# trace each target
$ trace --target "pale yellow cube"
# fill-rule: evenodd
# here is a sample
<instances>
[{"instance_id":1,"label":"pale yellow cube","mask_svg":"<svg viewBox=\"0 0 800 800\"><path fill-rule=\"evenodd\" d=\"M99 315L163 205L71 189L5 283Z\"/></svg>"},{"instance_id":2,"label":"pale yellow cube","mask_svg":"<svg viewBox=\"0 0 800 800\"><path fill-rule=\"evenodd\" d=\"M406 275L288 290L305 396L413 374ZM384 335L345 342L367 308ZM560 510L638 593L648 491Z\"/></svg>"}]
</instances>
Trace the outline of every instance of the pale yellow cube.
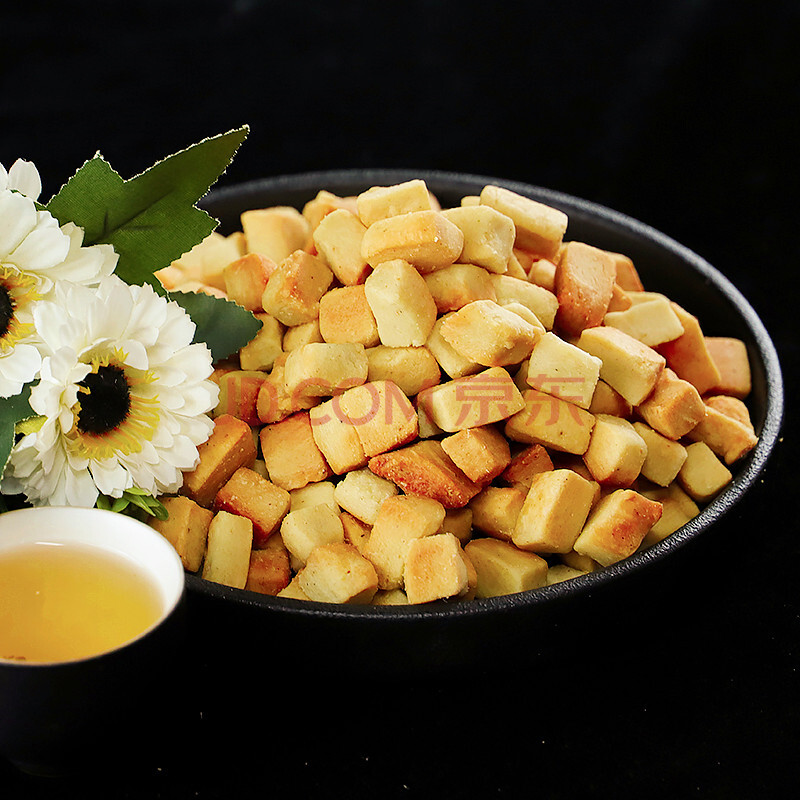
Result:
<instances>
[{"instance_id":1,"label":"pale yellow cube","mask_svg":"<svg viewBox=\"0 0 800 800\"><path fill-rule=\"evenodd\" d=\"M479 300L468 304L447 317L442 324L440 331L445 340L465 358L485 366L493 367L517 364L528 357L541 332L518 315L490 300Z\"/></svg>"},{"instance_id":2,"label":"pale yellow cube","mask_svg":"<svg viewBox=\"0 0 800 800\"><path fill-rule=\"evenodd\" d=\"M173 262L169 269L175 268L181 275L183 281L194 280L221 290L225 290L224 268L231 263L245 254L245 247L241 237L236 235L224 236L214 231ZM157 275L160 279L165 270L160 270Z\"/></svg>"},{"instance_id":3,"label":"pale yellow cube","mask_svg":"<svg viewBox=\"0 0 800 800\"><path fill-rule=\"evenodd\" d=\"M379 264L365 282L366 298L377 324L381 344L393 347L420 346L425 344L433 328L437 315L436 304L424 280L417 270L405 260L395 259Z\"/></svg>"},{"instance_id":4,"label":"pale yellow cube","mask_svg":"<svg viewBox=\"0 0 800 800\"><path fill-rule=\"evenodd\" d=\"M289 206L278 206L270 208L247 210L241 214L240 219L246 242L247 251L261 254L278 263L295 251L304 247L310 235L310 225L300 212Z\"/></svg>"},{"instance_id":5,"label":"pale yellow cube","mask_svg":"<svg viewBox=\"0 0 800 800\"><path fill-rule=\"evenodd\" d=\"M214 515L208 529L207 549L202 573L202 577L206 580L241 589L246 585L253 540L253 524L248 518L220 511Z\"/></svg>"},{"instance_id":6,"label":"pale yellow cube","mask_svg":"<svg viewBox=\"0 0 800 800\"><path fill-rule=\"evenodd\" d=\"M375 523L380 507L385 500L398 494L398 489L395 484L376 475L368 469L358 469L350 472L335 487L335 499L340 507L361 521L371 526Z\"/></svg>"},{"instance_id":7,"label":"pale yellow cube","mask_svg":"<svg viewBox=\"0 0 800 800\"><path fill-rule=\"evenodd\" d=\"M420 179L414 179L390 186L374 186L358 195L356 199L358 215L362 223L366 226L387 218L414 212L433 210L430 194L424 181Z\"/></svg>"},{"instance_id":8,"label":"pale yellow cube","mask_svg":"<svg viewBox=\"0 0 800 800\"><path fill-rule=\"evenodd\" d=\"M282 521L280 531L282 539L288 550L297 563L304 565L312 551L318 546L340 542L344 542L344 531L339 514L323 504L318 506L306 507L288 513Z\"/></svg>"},{"instance_id":9,"label":"pale yellow cube","mask_svg":"<svg viewBox=\"0 0 800 800\"><path fill-rule=\"evenodd\" d=\"M347 512L343 511L340 516L344 532L344 540L355 547L361 554L365 548L371 534L371 525L368 525Z\"/></svg>"},{"instance_id":10,"label":"pale yellow cube","mask_svg":"<svg viewBox=\"0 0 800 800\"><path fill-rule=\"evenodd\" d=\"M323 217L313 232L313 241L318 253L330 268L339 282L346 286L362 283L371 269L360 251L366 228L357 216L342 207L329 213Z\"/></svg>"},{"instance_id":11,"label":"pale yellow cube","mask_svg":"<svg viewBox=\"0 0 800 800\"><path fill-rule=\"evenodd\" d=\"M312 230L315 230L323 218L328 214L337 209L343 208L355 214L357 213L356 197L352 196L342 197L324 189L319 191L315 197L304 205L302 211L303 216L307 219Z\"/></svg>"},{"instance_id":12,"label":"pale yellow cube","mask_svg":"<svg viewBox=\"0 0 800 800\"><path fill-rule=\"evenodd\" d=\"M663 356L622 331L613 328L600 326L584 329L576 342L577 346L600 359L602 363L599 377L617 391L627 401L635 406L641 403L652 391L666 363Z\"/></svg>"},{"instance_id":13,"label":"pale yellow cube","mask_svg":"<svg viewBox=\"0 0 800 800\"><path fill-rule=\"evenodd\" d=\"M669 300L663 297L659 297L646 302L638 303L623 311L609 311L604 318L604 324L623 331L644 344L653 347L675 339L682 335L684 331L683 327Z\"/></svg>"},{"instance_id":14,"label":"pale yellow cube","mask_svg":"<svg viewBox=\"0 0 800 800\"><path fill-rule=\"evenodd\" d=\"M753 449L757 445L758 440L748 419L746 423L707 404L704 417L700 421L686 436L693 441L700 441L704 442L729 465L737 461Z\"/></svg>"},{"instance_id":15,"label":"pale yellow cube","mask_svg":"<svg viewBox=\"0 0 800 800\"><path fill-rule=\"evenodd\" d=\"M285 588L278 592L277 596L283 598L288 598L306 601L310 600L300 585L299 575L296 575Z\"/></svg>"},{"instance_id":16,"label":"pale yellow cube","mask_svg":"<svg viewBox=\"0 0 800 800\"><path fill-rule=\"evenodd\" d=\"M319 317L319 302L333 281L333 274L322 260L301 250L296 250L278 263L277 268L270 276L262 297L262 308L286 326L293 326L309 322Z\"/></svg>"},{"instance_id":17,"label":"pale yellow cube","mask_svg":"<svg viewBox=\"0 0 800 800\"><path fill-rule=\"evenodd\" d=\"M404 567L404 588L410 604L423 603L456 596L465 593L468 587L468 575L459 540L452 533L437 533L432 535L412 540L409 545Z\"/></svg>"},{"instance_id":18,"label":"pale yellow cube","mask_svg":"<svg viewBox=\"0 0 800 800\"><path fill-rule=\"evenodd\" d=\"M564 564L556 564L549 567L546 578L546 585L552 585L576 578L588 573Z\"/></svg>"},{"instance_id":19,"label":"pale yellow cube","mask_svg":"<svg viewBox=\"0 0 800 800\"><path fill-rule=\"evenodd\" d=\"M364 346L356 343L325 343L308 344L290 352L284 365L284 379L288 393L305 396L329 397L366 382L368 371L368 364Z\"/></svg>"},{"instance_id":20,"label":"pale yellow cube","mask_svg":"<svg viewBox=\"0 0 800 800\"><path fill-rule=\"evenodd\" d=\"M568 216L559 210L499 186L486 185L480 193L480 203L489 206L511 218L515 225L515 247L529 251L549 259L557 253L567 228Z\"/></svg>"},{"instance_id":21,"label":"pale yellow cube","mask_svg":"<svg viewBox=\"0 0 800 800\"><path fill-rule=\"evenodd\" d=\"M693 442L686 447L687 457L678 474L678 480L681 486L692 499L698 502L708 502L732 480L732 474L722 462L704 442Z\"/></svg>"},{"instance_id":22,"label":"pale yellow cube","mask_svg":"<svg viewBox=\"0 0 800 800\"><path fill-rule=\"evenodd\" d=\"M214 515L212 511L199 505L187 496L163 497L161 501L168 513L168 517L165 521L153 517L148 523L170 542L180 557L185 569L191 572L197 572L201 566L205 552L209 527Z\"/></svg>"},{"instance_id":23,"label":"pale yellow cube","mask_svg":"<svg viewBox=\"0 0 800 800\"><path fill-rule=\"evenodd\" d=\"M598 381L602 364L600 359L565 341L552 332L547 332L538 339L534 346L527 366L526 381L530 387L568 401L583 409L589 409Z\"/></svg>"},{"instance_id":24,"label":"pale yellow cube","mask_svg":"<svg viewBox=\"0 0 800 800\"><path fill-rule=\"evenodd\" d=\"M464 238L461 230L439 211L418 211L391 217L378 221L369 226L362 240L362 255L371 266L375 267L387 261L403 260L411 264L421 273L427 273L454 263L462 251Z\"/></svg>"},{"instance_id":25,"label":"pale yellow cube","mask_svg":"<svg viewBox=\"0 0 800 800\"><path fill-rule=\"evenodd\" d=\"M674 481L685 461L687 456L685 447L679 442L668 438L657 432L643 422L636 421L633 424L636 431L646 444L647 454L641 470L642 476L653 483L666 487Z\"/></svg>"},{"instance_id":26,"label":"pale yellow cube","mask_svg":"<svg viewBox=\"0 0 800 800\"><path fill-rule=\"evenodd\" d=\"M428 347L390 347L383 345L367 348L366 353L368 364L368 382L391 380L409 397L415 396L422 390L436 385L440 382L441 374L439 364Z\"/></svg>"},{"instance_id":27,"label":"pale yellow cube","mask_svg":"<svg viewBox=\"0 0 800 800\"><path fill-rule=\"evenodd\" d=\"M340 511L334 495L336 484L330 481L318 481L320 482L311 483L301 488L290 491L290 511L295 511L303 508L321 506L326 506L336 513Z\"/></svg>"},{"instance_id":28,"label":"pale yellow cube","mask_svg":"<svg viewBox=\"0 0 800 800\"><path fill-rule=\"evenodd\" d=\"M389 590L378 590L373 599L372 604L376 606L408 605L408 600L404 591L400 588Z\"/></svg>"},{"instance_id":29,"label":"pale yellow cube","mask_svg":"<svg viewBox=\"0 0 800 800\"><path fill-rule=\"evenodd\" d=\"M508 311L511 311L519 316L539 331L540 334L544 334L546 330L536 315L527 307L516 301L502 303L502 307Z\"/></svg>"},{"instance_id":30,"label":"pale yellow cube","mask_svg":"<svg viewBox=\"0 0 800 800\"><path fill-rule=\"evenodd\" d=\"M525 488L513 486L505 487L489 485L482 489L469 503L469 507L472 512L472 523L475 528L494 538L510 542L519 516L528 493Z\"/></svg>"},{"instance_id":31,"label":"pale yellow cube","mask_svg":"<svg viewBox=\"0 0 800 800\"><path fill-rule=\"evenodd\" d=\"M493 273L505 273L512 254L517 229L510 217L486 205L453 207L441 213L461 230L464 240L463 249L460 256L460 261L482 267Z\"/></svg>"},{"instance_id":32,"label":"pale yellow cube","mask_svg":"<svg viewBox=\"0 0 800 800\"><path fill-rule=\"evenodd\" d=\"M339 475L364 466L368 460L357 431L340 407L338 397L318 405L308 412L314 440L333 472Z\"/></svg>"},{"instance_id":33,"label":"pale yellow cube","mask_svg":"<svg viewBox=\"0 0 800 800\"><path fill-rule=\"evenodd\" d=\"M464 548L477 573L476 597L481 598L501 596L540 588L546 584L548 565L547 561L534 553L521 550L510 543L494 539L473 539Z\"/></svg>"},{"instance_id":34,"label":"pale yellow cube","mask_svg":"<svg viewBox=\"0 0 800 800\"><path fill-rule=\"evenodd\" d=\"M641 472L648 451L646 442L629 421L611 415L596 415L589 445L582 457L593 478L605 487L630 487Z\"/></svg>"},{"instance_id":35,"label":"pale yellow cube","mask_svg":"<svg viewBox=\"0 0 800 800\"><path fill-rule=\"evenodd\" d=\"M595 495L595 485L569 469L554 469L534 476L512 533L512 542L521 549L543 553L566 553L572 550L590 511Z\"/></svg>"},{"instance_id":36,"label":"pale yellow cube","mask_svg":"<svg viewBox=\"0 0 800 800\"><path fill-rule=\"evenodd\" d=\"M532 311L545 329L552 329L558 309L558 299L553 293L542 287L523 279L507 275L492 275L490 278L494 287L498 304L505 306L513 302L519 303Z\"/></svg>"},{"instance_id":37,"label":"pale yellow cube","mask_svg":"<svg viewBox=\"0 0 800 800\"><path fill-rule=\"evenodd\" d=\"M453 509L446 509L445 518L440 529L439 533L452 533L459 541L463 545L472 538L472 530L473 514L472 509L468 507Z\"/></svg>"},{"instance_id":38,"label":"pale yellow cube","mask_svg":"<svg viewBox=\"0 0 800 800\"><path fill-rule=\"evenodd\" d=\"M662 517L655 523L645 537L642 544L646 547L661 541L682 527L701 512L699 507L691 497L683 491L677 483L673 483L668 486L645 490L641 492L646 498L662 503Z\"/></svg>"},{"instance_id":39,"label":"pale yellow cube","mask_svg":"<svg viewBox=\"0 0 800 800\"><path fill-rule=\"evenodd\" d=\"M482 365L464 356L455 349L449 343L442 335L441 329L451 314L443 314L435 323L427 341L426 346L434 357L443 371L451 378L456 379L482 371Z\"/></svg>"},{"instance_id":40,"label":"pale yellow cube","mask_svg":"<svg viewBox=\"0 0 800 800\"><path fill-rule=\"evenodd\" d=\"M356 548L344 541L316 547L309 555L304 568L298 575L299 585L310 600L330 603L367 604L371 602L377 589L377 575L373 566L367 559L363 558Z\"/></svg>"},{"instance_id":41,"label":"pale yellow cube","mask_svg":"<svg viewBox=\"0 0 800 800\"><path fill-rule=\"evenodd\" d=\"M380 340L377 323L367 300L365 288L363 285L338 287L329 291L320 299L319 316L320 333L326 343L358 343L368 348L379 344Z\"/></svg>"},{"instance_id":42,"label":"pale yellow cube","mask_svg":"<svg viewBox=\"0 0 800 800\"><path fill-rule=\"evenodd\" d=\"M287 353L306 344L323 342L324 340L321 334L318 317L309 322L286 328L283 338L283 350Z\"/></svg>"},{"instance_id":43,"label":"pale yellow cube","mask_svg":"<svg viewBox=\"0 0 800 800\"><path fill-rule=\"evenodd\" d=\"M457 310L476 300L496 300L496 293L489 274L486 269L472 264L457 263L425 275L424 280L435 302L439 313L444 313Z\"/></svg>"},{"instance_id":44,"label":"pale yellow cube","mask_svg":"<svg viewBox=\"0 0 800 800\"><path fill-rule=\"evenodd\" d=\"M255 317L263 324L261 328L252 339L239 350L239 357L241 368L246 371L261 370L271 370L276 358L284 351L282 347L284 328L278 320L266 313L256 313Z\"/></svg>"}]
</instances>

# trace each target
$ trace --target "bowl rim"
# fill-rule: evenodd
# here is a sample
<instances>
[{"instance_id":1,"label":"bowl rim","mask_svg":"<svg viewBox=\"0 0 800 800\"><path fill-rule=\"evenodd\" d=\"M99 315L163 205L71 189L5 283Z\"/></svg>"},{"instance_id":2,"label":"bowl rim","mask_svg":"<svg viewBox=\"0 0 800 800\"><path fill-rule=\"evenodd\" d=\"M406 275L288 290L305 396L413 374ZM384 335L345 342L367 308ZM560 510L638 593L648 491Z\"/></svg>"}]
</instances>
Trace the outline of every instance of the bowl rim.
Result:
<instances>
[{"instance_id":1,"label":"bowl rim","mask_svg":"<svg viewBox=\"0 0 800 800\"><path fill-rule=\"evenodd\" d=\"M291 616L375 620L395 619L404 622L442 620L480 616L513 609L542 607L590 593L639 572L656 560L660 561L693 541L708 525L719 520L739 503L764 469L778 439L784 415L784 393L782 373L776 348L762 321L747 299L725 275L698 254L652 226L595 202L537 185L503 178L433 169L390 168L354 168L300 172L250 180L215 189L203 198L203 205L236 200L268 190L274 194L308 189L311 198L321 189L347 185L389 185L417 178L425 180L436 194L436 186L471 188L488 184L497 185L565 211L574 210L607 228L624 229L635 237L649 242L686 262L721 294L738 312L750 333L764 367L765 393L764 417L757 445L745 458L745 463L732 482L693 519L663 540L617 563L569 580L519 593L458 603L441 601L425 604L394 606L332 604L264 595L207 581L196 574L187 574L186 587L191 592Z\"/></svg>"}]
</instances>

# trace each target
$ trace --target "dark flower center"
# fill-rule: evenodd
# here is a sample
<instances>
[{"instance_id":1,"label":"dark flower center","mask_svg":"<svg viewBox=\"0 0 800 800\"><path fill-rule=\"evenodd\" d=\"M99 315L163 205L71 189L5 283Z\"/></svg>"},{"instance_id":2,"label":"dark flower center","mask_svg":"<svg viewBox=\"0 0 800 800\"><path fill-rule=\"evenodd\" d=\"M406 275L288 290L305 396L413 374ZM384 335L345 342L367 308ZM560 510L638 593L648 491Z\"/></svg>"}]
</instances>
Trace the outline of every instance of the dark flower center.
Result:
<instances>
[{"instance_id":1,"label":"dark flower center","mask_svg":"<svg viewBox=\"0 0 800 800\"><path fill-rule=\"evenodd\" d=\"M115 365L103 365L98 368L97 372L91 373L78 385L86 391L80 393L80 408L77 427L82 433L101 434L109 432L121 424L129 413L131 404L129 386L123 369Z\"/></svg>"},{"instance_id":2,"label":"dark flower center","mask_svg":"<svg viewBox=\"0 0 800 800\"><path fill-rule=\"evenodd\" d=\"M0 339L7 334L14 316L15 304L8 290L4 285L0 284Z\"/></svg>"}]
</instances>

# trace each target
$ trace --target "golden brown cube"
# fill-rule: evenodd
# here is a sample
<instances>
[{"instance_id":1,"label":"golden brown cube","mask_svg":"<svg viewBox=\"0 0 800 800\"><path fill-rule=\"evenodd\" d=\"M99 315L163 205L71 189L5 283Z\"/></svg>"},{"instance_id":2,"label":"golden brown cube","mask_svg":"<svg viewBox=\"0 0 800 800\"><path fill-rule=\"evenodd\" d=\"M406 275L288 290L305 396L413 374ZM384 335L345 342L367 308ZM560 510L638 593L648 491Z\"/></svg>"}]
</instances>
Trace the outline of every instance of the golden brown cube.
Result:
<instances>
[{"instance_id":1,"label":"golden brown cube","mask_svg":"<svg viewBox=\"0 0 800 800\"><path fill-rule=\"evenodd\" d=\"M464 242L460 258L462 262L479 266L493 273L505 273L513 250L516 233L515 226L511 218L486 205L453 207L441 213L462 231Z\"/></svg>"},{"instance_id":2,"label":"golden brown cube","mask_svg":"<svg viewBox=\"0 0 800 800\"><path fill-rule=\"evenodd\" d=\"M502 434L492 426L481 426L462 430L441 440L442 447L447 454L469 479L480 484L488 483L500 474L508 465L511 458L509 444Z\"/></svg>"},{"instance_id":3,"label":"golden brown cube","mask_svg":"<svg viewBox=\"0 0 800 800\"><path fill-rule=\"evenodd\" d=\"M209 526L214 515L212 511L202 507L188 497L183 496L163 497L161 501L167 510L168 516L167 520L151 519L148 523L171 543L180 557L185 569L191 572L197 572L201 566L205 552Z\"/></svg>"},{"instance_id":4,"label":"golden brown cube","mask_svg":"<svg viewBox=\"0 0 800 800\"><path fill-rule=\"evenodd\" d=\"M362 385L367 380L368 364L363 344L350 343L332 343L325 342L307 344L289 353L284 366L284 379L287 391L292 395L319 397L328 397L339 394L352 387Z\"/></svg>"},{"instance_id":5,"label":"golden brown cube","mask_svg":"<svg viewBox=\"0 0 800 800\"><path fill-rule=\"evenodd\" d=\"M597 415L595 421L589 445L582 457L594 480L606 487L630 487L640 474L648 452L647 444L630 422L621 418L607 415Z\"/></svg>"},{"instance_id":6,"label":"golden brown cube","mask_svg":"<svg viewBox=\"0 0 800 800\"><path fill-rule=\"evenodd\" d=\"M335 491L336 485L331 481L318 481L320 482L310 483L303 487L289 491L290 499L290 511L295 511L301 508L314 507L321 505L326 506L335 512L339 513L339 507L335 500Z\"/></svg>"},{"instance_id":7,"label":"golden brown cube","mask_svg":"<svg viewBox=\"0 0 800 800\"><path fill-rule=\"evenodd\" d=\"M300 488L310 483L324 480L331 476L331 470L314 439L308 412L298 412L278 422L266 425L260 431L260 441L263 458L272 482L283 489L290 490Z\"/></svg>"},{"instance_id":8,"label":"golden brown cube","mask_svg":"<svg viewBox=\"0 0 800 800\"><path fill-rule=\"evenodd\" d=\"M362 223L368 227L374 223L387 218L419 211L428 211L433 210L430 194L424 181L420 179L415 179L390 186L374 186L358 195L356 199L357 212Z\"/></svg>"},{"instance_id":9,"label":"golden brown cube","mask_svg":"<svg viewBox=\"0 0 800 800\"><path fill-rule=\"evenodd\" d=\"M468 586L467 566L463 557L459 541L452 533L437 533L429 536L412 540L409 545L404 567L404 585L409 604L424 603L460 595L466 593Z\"/></svg>"},{"instance_id":10,"label":"golden brown cube","mask_svg":"<svg viewBox=\"0 0 800 800\"><path fill-rule=\"evenodd\" d=\"M314 549L320 546L344 541L344 529L339 515L324 504L312 507L305 507L288 513L282 521L280 532L282 540L287 549L300 565L304 565Z\"/></svg>"},{"instance_id":11,"label":"golden brown cube","mask_svg":"<svg viewBox=\"0 0 800 800\"><path fill-rule=\"evenodd\" d=\"M368 459L355 426L350 421L341 409L337 397L309 410L309 416L314 440L333 472L340 475L366 465Z\"/></svg>"},{"instance_id":12,"label":"golden brown cube","mask_svg":"<svg viewBox=\"0 0 800 800\"><path fill-rule=\"evenodd\" d=\"M603 324L614 327L627 333L644 344L653 347L676 339L683 334L684 330L682 325L669 300L663 297L659 297L643 303L638 303L623 311L609 311L605 316Z\"/></svg>"},{"instance_id":13,"label":"golden brown cube","mask_svg":"<svg viewBox=\"0 0 800 800\"><path fill-rule=\"evenodd\" d=\"M498 304L506 306L512 303L517 303L529 309L536 317L544 328L550 330L553 326L558 308L558 300L555 294L523 278L519 278L509 275L491 275L490 279L494 288Z\"/></svg>"},{"instance_id":14,"label":"golden brown cube","mask_svg":"<svg viewBox=\"0 0 800 800\"><path fill-rule=\"evenodd\" d=\"M337 542L316 547L308 556L305 566L298 576L299 584L309 599L318 602L360 604L369 604L377 590L377 574L372 564L360 554L356 548L345 542Z\"/></svg>"},{"instance_id":15,"label":"golden brown cube","mask_svg":"<svg viewBox=\"0 0 800 800\"><path fill-rule=\"evenodd\" d=\"M676 440L687 434L702 420L705 414L705 407L699 394L695 387L687 381L681 379L669 368L665 368L659 377L651 395L638 406L637 410L642 419L655 430L668 438Z\"/></svg>"},{"instance_id":16,"label":"golden brown cube","mask_svg":"<svg viewBox=\"0 0 800 800\"><path fill-rule=\"evenodd\" d=\"M661 541L668 536L676 531L700 513L699 506L680 487L677 483L673 483L668 486L655 489L644 490L641 492L645 497L661 503L663 510L661 518L656 522L647 534L642 544L646 547Z\"/></svg>"},{"instance_id":17,"label":"golden brown cube","mask_svg":"<svg viewBox=\"0 0 800 800\"><path fill-rule=\"evenodd\" d=\"M494 539L473 539L464 548L477 573L476 597L485 598L506 595L539 588L546 584L548 565L547 561L533 553L521 550L510 543Z\"/></svg>"},{"instance_id":18,"label":"golden brown cube","mask_svg":"<svg viewBox=\"0 0 800 800\"><path fill-rule=\"evenodd\" d=\"M445 518L440 529L439 533L452 533L459 541L463 545L472 538L472 529L473 511L468 507L455 509L446 509Z\"/></svg>"},{"instance_id":19,"label":"golden brown cube","mask_svg":"<svg viewBox=\"0 0 800 800\"><path fill-rule=\"evenodd\" d=\"M747 397L751 390L751 374L746 345L742 340L730 337L707 337L705 339L706 348L720 375L720 379L714 386L710 387L708 391L732 396L741 399Z\"/></svg>"},{"instance_id":20,"label":"golden brown cube","mask_svg":"<svg viewBox=\"0 0 800 800\"><path fill-rule=\"evenodd\" d=\"M557 319L558 326L570 336L578 336L584 329L600 325L607 311L612 297L615 280L615 264L606 252L581 242L570 242L562 249L555 276L555 291L559 304Z\"/></svg>"},{"instance_id":21,"label":"golden brown cube","mask_svg":"<svg viewBox=\"0 0 800 800\"><path fill-rule=\"evenodd\" d=\"M532 444L513 456L509 464L500 477L510 484L528 488L534 476L542 472L553 470L553 463L545 448L538 444Z\"/></svg>"},{"instance_id":22,"label":"golden brown cube","mask_svg":"<svg viewBox=\"0 0 800 800\"><path fill-rule=\"evenodd\" d=\"M320 343L324 341L321 335L318 318L307 323L303 323L286 329L283 338L283 350L287 353L300 347L306 344L315 343Z\"/></svg>"},{"instance_id":23,"label":"golden brown cube","mask_svg":"<svg viewBox=\"0 0 800 800\"><path fill-rule=\"evenodd\" d=\"M701 421L686 435L690 440L704 442L729 465L740 459L756 446L758 439L751 428L734 418L706 404L705 414Z\"/></svg>"},{"instance_id":24,"label":"golden brown cube","mask_svg":"<svg viewBox=\"0 0 800 800\"><path fill-rule=\"evenodd\" d=\"M684 446L680 443L664 436L645 424L637 421L633 423L635 430L644 441L647 448L647 455L641 470L642 477L660 486L667 486L674 481L686 458L686 451Z\"/></svg>"},{"instance_id":25,"label":"golden brown cube","mask_svg":"<svg viewBox=\"0 0 800 800\"><path fill-rule=\"evenodd\" d=\"M223 276L225 283L225 291L228 298L250 311L255 312L262 310L262 297L268 281L269 277L276 268L275 262L258 253L249 253L242 256L231 263L223 270Z\"/></svg>"},{"instance_id":26,"label":"golden brown cube","mask_svg":"<svg viewBox=\"0 0 800 800\"><path fill-rule=\"evenodd\" d=\"M614 263L615 269L615 281L622 289L628 292L639 292L643 291L644 287L632 260L629 257L619 253L607 251Z\"/></svg>"},{"instance_id":27,"label":"golden brown cube","mask_svg":"<svg viewBox=\"0 0 800 800\"><path fill-rule=\"evenodd\" d=\"M424 276L425 282L433 298L439 313L458 310L469 303L478 300L489 300L496 301L496 295L494 287L486 269L472 264L464 264L458 263L435 271Z\"/></svg>"},{"instance_id":28,"label":"golden brown cube","mask_svg":"<svg viewBox=\"0 0 800 800\"><path fill-rule=\"evenodd\" d=\"M240 218L248 252L260 254L278 263L295 251L303 248L310 234L310 227L307 221L296 209L286 206L278 206L262 209L253 209L243 212Z\"/></svg>"},{"instance_id":29,"label":"golden brown cube","mask_svg":"<svg viewBox=\"0 0 800 800\"><path fill-rule=\"evenodd\" d=\"M361 521L371 526L375 523L380 507L385 500L398 494L398 489L395 484L375 474L368 469L358 469L350 472L336 486L334 496L339 506Z\"/></svg>"},{"instance_id":30,"label":"golden brown cube","mask_svg":"<svg viewBox=\"0 0 800 800\"><path fill-rule=\"evenodd\" d=\"M263 324L252 340L239 349L239 359L242 370L249 371L267 371L272 368L277 357L283 352L282 345L284 328L278 320L265 313L256 313L256 318Z\"/></svg>"},{"instance_id":31,"label":"golden brown cube","mask_svg":"<svg viewBox=\"0 0 800 800\"><path fill-rule=\"evenodd\" d=\"M376 320L367 301L365 288L362 284L332 289L320 299L319 323L320 332L326 343L357 343L367 347L378 345L380 341Z\"/></svg>"},{"instance_id":32,"label":"golden brown cube","mask_svg":"<svg viewBox=\"0 0 800 800\"><path fill-rule=\"evenodd\" d=\"M233 416L252 426L257 425L260 420L257 409L257 400L261 387L267 376L266 372L259 370L230 370L220 375L218 379L219 389L219 399L213 414L217 417L227 415Z\"/></svg>"},{"instance_id":33,"label":"golden brown cube","mask_svg":"<svg viewBox=\"0 0 800 800\"><path fill-rule=\"evenodd\" d=\"M367 380L370 382L392 380L404 394L411 397L423 390L439 383L441 376L439 365L428 347L388 347L384 345L367 348L368 371Z\"/></svg>"},{"instance_id":34,"label":"golden brown cube","mask_svg":"<svg viewBox=\"0 0 800 800\"><path fill-rule=\"evenodd\" d=\"M354 546L362 554L371 533L372 527L345 511L343 511L340 516L341 521L344 533L344 541Z\"/></svg>"},{"instance_id":35,"label":"golden brown cube","mask_svg":"<svg viewBox=\"0 0 800 800\"><path fill-rule=\"evenodd\" d=\"M527 496L527 489L520 486L508 487L499 487L490 485L482 489L469 503L469 507L472 511L473 526L491 537L510 542L520 513Z\"/></svg>"},{"instance_id":36,"label":"golden brown cube","mask_svg":"<svg viewBox=\"0 0 800 800\"><path fill-rule=\"evenodd\" d=\"M262 549L252 549L250 556L250 561L247 579L245 586L246 590L268 595L275 596L289 585L291 578L291 572L288 552L280 536L272 536Z\"/></svg>"},{"instance_id":37,"label":"golden brown cube","mask_svg":"<svg viewBox=\"0 0 800 800\"><path fill-rule=\"evenodd\" d=\"M455 379L479 372L483 368L480 364L465 357L451 346L441 333L441 329L451 314L443 314L435 323L427 341L426 346L443 370L450 378Z\"/></svg>"},{"instance_id":38,"label":"golden brown cube","mask_svg":"<svg viewBox=\"0 0 800 800\"><path fill-rule=\"evenodd\" d=\"M588 409L592 414L607 414L626 418L630 416L632 411L632 407L630 403L623 398L619 393L608 384L600 379L596 384L594 393Z\"/></svg>"},{"instance_id":39,"label":"golden brown cube","mask_svg":"<svg viewBox=\"0 0 800 800\"><path fill-rule=\"evenodd\" d=\"M256 411L259 421L266 424L277 422L296 412L309 409L320 403L320 398L306 396L298 392L291 392L287 389L285 381L285 369L280 356L276 361L271 372L261 384L256 400Z\"/></svg>"},{"instance_id":40,"label":"golden brown cube","mask_svg":"<svg viewBox=\"0 0 800 800\"><path fill-rule=\"evenodd\" d=\"M296 250L281 261L271 275L262 296L262 308L286 326L294 326L309 322L319 317L319 301L333 282L333 273L321 259L301 250Z\"/></svg>"}]
</instances>

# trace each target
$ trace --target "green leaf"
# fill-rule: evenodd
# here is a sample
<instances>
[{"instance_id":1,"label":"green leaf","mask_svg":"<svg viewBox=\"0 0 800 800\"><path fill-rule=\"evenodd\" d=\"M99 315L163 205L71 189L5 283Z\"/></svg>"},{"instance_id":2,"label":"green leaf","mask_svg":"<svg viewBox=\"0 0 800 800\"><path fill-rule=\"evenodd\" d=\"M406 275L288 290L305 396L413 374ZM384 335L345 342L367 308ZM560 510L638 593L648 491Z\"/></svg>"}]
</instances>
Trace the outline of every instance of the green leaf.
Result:
<instances>
[{"instance_id":1,"label":"green leaf","mask_svg":"<svg viewBox=\"0 0 800 800\"><path fill-rule=\"evenodd\" d=\"M171 292L169 298L182 306L192 319L197 327L194 342L205 342L211 351L213 362L227 357L237 351L251 340L260 329L262 324L252 313L233 302L201 293Z\"/></svg>"},{"instance_id":2,"label":"green leaf","mask_svg":"<svg viewBox=\"0 0 800 800\"><path fill-rule=\"evenodd\" d=\"M49 202L46 209L62 224L71 221L85 229L84 245L110 243L119 255L116 274L130 284L150 283L162 294L163 290L153 273L169 264L210 234L218 222L194 205L224 171L249 132L249 127L244 127L206 139L159 162L138 176L125 180L99 154L85 163Z\"/></svg>"},{"instance_id":3,"label":"green leaf","mask_svg":"<svg viewBox=\"0 0 800 800\"><path fill-rule=\"evenodd\" d=\"M29 403L31 384L24 386L20 394L7 398L0 398L0 475L4 469L14 444L15 430L16 424L34 415Z\"/></svg>"}]
</instances>

